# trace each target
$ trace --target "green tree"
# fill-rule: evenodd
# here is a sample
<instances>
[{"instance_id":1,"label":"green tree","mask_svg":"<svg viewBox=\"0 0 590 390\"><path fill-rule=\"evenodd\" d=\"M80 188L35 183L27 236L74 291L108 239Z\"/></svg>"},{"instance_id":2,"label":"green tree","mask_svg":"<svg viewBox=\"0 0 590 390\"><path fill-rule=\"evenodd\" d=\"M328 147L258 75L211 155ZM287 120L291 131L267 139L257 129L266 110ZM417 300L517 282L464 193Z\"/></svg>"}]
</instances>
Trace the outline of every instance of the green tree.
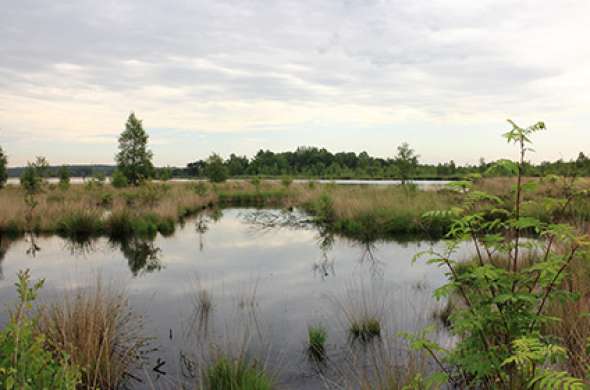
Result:
<instances>
[{"instance_id":1,"label":"green tree","mask_svg":"<svg viewBox=\"0 0 590 390\"><path fill-rule=\"evenodd\" d=\"M59 182L59 187L64 190L69 188L70 182L70 175L69 170L66 165L62 165L59 170L58 172Z\"/></svg>"},{"instance_id":2,"label":"green tree","mask_svg":"<svg viewBox=\"0 0 590 390\"><path fill-rule=\"evenodd\" d=\"M4 153L4 152L1 146L0 149L0 189L4 187L7 181L8 176L7 175L7 157Z\"/></svg>"},{"instance_id":3,"label":"green tree","mask_svg":"<svg viewBox=\"0 0 590 390\"><path fill-rule=\"evenodd\" d=\"M415 151L410 147L408 143L404 143L397 147L397 154L394 159L396 165L401 179L402 185L406 184L407 180L411 179L416 169L418 164L418 160L419 156L415 154Z\"/></svg>"},{"instance_id":4,"label":"green tree","mask_svg":"<svg viewBox=\"0 0 590 390\"><path fill-rule=\"evenodd\" d=\"M119 152L116 157L118 168L128 179L129 184L138 185L144 180L152 176L153 172L152 158L153 156L152 152L148 150L147 145L149 137L143 128L142 121L137 118L134 113L131 113L125 125L125 129L121 134L119 138Z\"/></svg>"},{"instance_id":5,"label":"green tree","mask_svg":"<svg viewBox=\"0 0 590 390\"><path fill-rule=\"evenodd\" d=\"M228 169L224 163L222 157L214 153L207 160L205 166L205 176L212 182L222 182L226 181L229 175Z\"/></svg>"},{"instance_id":6,"label":"green tree","mask_svg":"<svg viewBox=\"0 0 590 390\"><path fill-rule=\"evenodd\" d=\"M44 157L38 157L34 163L29 162L27 166L24 170L20 178L21 187L24 189L27 194L36 194L42 190L43 183L48 171L49 165L47 161Z\"/></svg>"}]
</instances>

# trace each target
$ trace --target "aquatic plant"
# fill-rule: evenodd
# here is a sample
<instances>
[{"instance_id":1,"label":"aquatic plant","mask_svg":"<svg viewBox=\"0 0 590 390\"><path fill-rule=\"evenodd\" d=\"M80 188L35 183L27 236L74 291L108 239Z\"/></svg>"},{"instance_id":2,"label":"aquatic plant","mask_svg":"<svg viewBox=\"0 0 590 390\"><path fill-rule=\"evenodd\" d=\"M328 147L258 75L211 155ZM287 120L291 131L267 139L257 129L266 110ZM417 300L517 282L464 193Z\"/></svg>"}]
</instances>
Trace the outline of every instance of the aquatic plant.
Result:
<instances>
[{"instance_id":1,"label":"aquatic plant","mask_svg":"<svg viewBox=\"0 0 590 390\"><path fill-rule=\"evenodd\" d=\"M308 351L311 356L320 360L324 359L325 353L325 345L327 338L327 329L321 324L317 324L308 327Z\"/></svg>"},{"instance_id":2,"label":"aquatic plant","mask_svg":"<svg viewBox=\"0 0 590 390\"><path fill-rule=\"evenodd\" d=\"M350 323L349 331L353 339L358 339L362 341L368 341L375 337L380 336L381 332L381 324L380 320L376 317L368 316L356 318Z\"/></svg>"},{"instance_id":3,"label":"aquatic plant","mask_svg":"<svg viewBox=\"0 0 590 390\"><path fill-rule=\"evenodd\" d=\"M200 388L204 390L226 390L230 389L241 390L269 390L273 388L271 378L267 375L258 362L254 361L250 361L243 356L235 359L222 355L216 358L204 371L203 375L204 379L203 383Z\"/></svg>"},{"instance_id":4,"label":"aquatic plant","mask_svg":"<svg viewBox=\"0 0 590 390\"><path fill-rule=\"evenodd\" d=\"M133 371L142 365L142 357L147 352L149 339L144 335L142 318L129 307L125 290L113 284L104 285L99 276L93 286L65 292L62 298L45 305L40 309L37 330L44 335L47 345L57 353L63 351L70 357L71 362L82 369L82 386L89 389L117 389L130 378Z\"/></svg>"}]
</instances>

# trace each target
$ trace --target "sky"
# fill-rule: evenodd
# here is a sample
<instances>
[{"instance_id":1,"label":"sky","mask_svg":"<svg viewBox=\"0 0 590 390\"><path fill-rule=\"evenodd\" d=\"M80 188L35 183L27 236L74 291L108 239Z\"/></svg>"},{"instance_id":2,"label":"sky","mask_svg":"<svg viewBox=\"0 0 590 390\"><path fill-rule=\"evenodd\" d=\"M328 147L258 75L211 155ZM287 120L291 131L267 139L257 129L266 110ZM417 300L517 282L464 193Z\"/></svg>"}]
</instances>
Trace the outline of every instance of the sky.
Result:
<instances>
[{"instance_id":1,"label":"sky","mask_svg":"<svg viewBox=\"0 0 590 390\"><path fill-rule=\"evenodd\" d=\"M366 151L379 157L392 157L399 143L409 142L425 162L453 161L467 163L516 156L516 148L505 143L500 135L511 128L505 120L510 117L523 127L543 120L549 129L536 137L534 161L575 158L580 150L590 154L589 112L590 104L590 1L463 0L459 1L296 0L290 1L254 0L71 0L0 0L0 144L9 157L9 166L20 166L42 154L52 163L113 163L118 137L130 112L140 117L149 136L155 164L181 166L214 153L253 156L259 149L292 150L301 145L325 147L332 151Z\"/></svg>"}]
</instances>

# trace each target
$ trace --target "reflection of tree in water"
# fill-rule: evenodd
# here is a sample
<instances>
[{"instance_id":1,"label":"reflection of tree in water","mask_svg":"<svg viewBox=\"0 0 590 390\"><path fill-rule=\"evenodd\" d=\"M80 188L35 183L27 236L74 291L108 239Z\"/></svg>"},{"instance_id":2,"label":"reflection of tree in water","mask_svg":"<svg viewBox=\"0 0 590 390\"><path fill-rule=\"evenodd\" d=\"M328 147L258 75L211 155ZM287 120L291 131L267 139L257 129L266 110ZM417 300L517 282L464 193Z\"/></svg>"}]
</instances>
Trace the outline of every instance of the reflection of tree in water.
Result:
<instances>
[{"instance_id":1,"label":"reflection of tree in water","mask_svg":"<svg viewBox=\"0 0 590 390\"><path fill-rule=\"evenodd\" d=\"M161 251L160 247L155 246L153 240L134 237L124 240L118 242L120 248L124 256L128 261L129 268L133 275L136 276L143 273L147 273L161 270L163 267L160 257Z\"/></svg>"},{"instance_id":2,"label":"reflection of tree in water","mask_svg":"<svg viewBox=\"0 0 590 390\"><path fill-rule=\"evenodd\" d=\"M29 246L26 251L26 254L35 257L37 253L41 250L41 247L37 245L36 236L34 232L28 232L25 237L25 241L29 243Z\"/></svg>"},{"instance_id":3,"label":"reflection of tree in water","mask_svg":"<svg viewBox=\"0 0 590 390\"><path fill-rule=\"evenodd\" d=\"M318 245L321 252L321 258L313 264L313 272L319 274L322 279L324 279L331 275L335 277L335 260L329 258L328 253L332 250L335 241L334 234L330 232L324 228L320 228L319 235Z\"/></svg>"},{"instance_id":4,"label":"reflection of tree in water","mask_svg":"<svg viewBox=\"0 0 590 390\"><path fill-rule=\"evenodd\" d=\"M8 250L8 249L12 242L7 239L0 236L0 280L3 280L4 278L2 264Z\"/></svg>"},{"instance_id":5,"label":"reflection of tree in water","mask_svg":"<svg viewBox=\"0 0 590 390\"><path fill-rule=\"evenodd\" d=\"M199 237L199 249L201 252L204 248L204 241L203 239L205 234L208 230L209 229L207 216L203 213L200 213L197 217L196 225L195 228L197 233Z\"/></svg>"},{"instance_id":6,"label":"reflection of tree in water","mask_svg":"<svg viewBox=\"0 0 590 390\"><path fill-rule=\"evenodd\" d=\"M376 241L370 240L366 240L364 241L360 241L356 243L362 250L360 260L360 264L367 264L370 268L371 272L375 275L383 275L384 269L384 262L379 259L376 255Z\"/></svg>"}]
</instances>

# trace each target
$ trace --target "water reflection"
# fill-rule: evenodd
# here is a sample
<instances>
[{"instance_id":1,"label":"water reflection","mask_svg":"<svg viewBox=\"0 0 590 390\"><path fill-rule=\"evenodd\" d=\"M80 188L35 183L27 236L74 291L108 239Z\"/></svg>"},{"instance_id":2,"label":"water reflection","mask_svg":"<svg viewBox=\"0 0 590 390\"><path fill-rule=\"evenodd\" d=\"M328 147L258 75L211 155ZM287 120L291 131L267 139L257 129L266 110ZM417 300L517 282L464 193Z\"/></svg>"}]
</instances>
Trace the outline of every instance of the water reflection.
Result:
<instances>
[{"instance_id":1,"label":"water reflection","mask_svg":"<svg viewBox=\"0 0 590 390\"><path fill-rule=\"evenodd\" d=\"M36 255L41 249L41 248L37 243L36 234L33 232L27 232L25 236L25 241L29 244L26 251L26 254L32 257L36 257Z\"/></svg>"},{"instance_id":2,"label":"water reflection","mask_svg":"<svg viewBox=\"0 0 590 390\"><path fill-rule=\"evenodd\" d=\"M113 241L114 245L119 247L124 257L127 258L129 269L134 277L150 272L159 271L163 268L163 263L161 259L161 249L155 245L154 241L155 240L135 237L118 241Z\"/></svg>"}]
</instances>

